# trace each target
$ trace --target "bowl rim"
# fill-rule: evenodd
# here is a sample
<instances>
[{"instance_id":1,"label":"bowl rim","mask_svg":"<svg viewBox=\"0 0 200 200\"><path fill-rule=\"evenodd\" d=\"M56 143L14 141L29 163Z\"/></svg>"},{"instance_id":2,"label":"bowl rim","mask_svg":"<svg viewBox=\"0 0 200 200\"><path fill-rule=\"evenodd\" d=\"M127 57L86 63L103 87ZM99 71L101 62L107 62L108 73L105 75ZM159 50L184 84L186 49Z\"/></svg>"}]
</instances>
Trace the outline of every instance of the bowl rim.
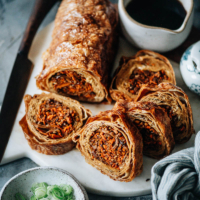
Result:
<instances>
[{"instance_id":1,"label":"bowl rim","mask_svg":"<svg viewBox=\"0 0 200 200\"><path fill-rule=\"evenodd\" d=\"M120 7L121 7L127 19L131 22L135 24L144 28L153 29L162 30L173 33L179 33L183 32L186 27L186 25L188 22L192 14L194 6L194 0L190 0L191 4L191 6L189 12L187 12L186 16L182 24L179 29L173 30L169 29L160 27L151 26L142 24L143 23L140 23L132 18L128 13L125 8L124 4L124 0L119 0L118 5L118 10L120 11ZM120 14L120 13L119 11L119 16Z\"/></svg>"},{"instance_id":2,"label":"bowl rim","mask_svg":"<svg viewBox=\"0 0 200 200\"><path fill-rule=\"evenodd\" d=\"M11 178L5 183L0 192L0 200L2 199L3 195L4 192L8 185L14 180L18 177L22 175L28 173L26 172L34 171L42 169L44 170L46 169L55 170L61 172L65 174L74 180L75 183L77 188L79 188L82 193L84 197L84 200L89 200L87 193L85 189L81 184L73 175L66 171L62 169L56 167L50 166L44 166L40 167L36 167L28 169L17 174Z\"/></svg>"}]
</instances>

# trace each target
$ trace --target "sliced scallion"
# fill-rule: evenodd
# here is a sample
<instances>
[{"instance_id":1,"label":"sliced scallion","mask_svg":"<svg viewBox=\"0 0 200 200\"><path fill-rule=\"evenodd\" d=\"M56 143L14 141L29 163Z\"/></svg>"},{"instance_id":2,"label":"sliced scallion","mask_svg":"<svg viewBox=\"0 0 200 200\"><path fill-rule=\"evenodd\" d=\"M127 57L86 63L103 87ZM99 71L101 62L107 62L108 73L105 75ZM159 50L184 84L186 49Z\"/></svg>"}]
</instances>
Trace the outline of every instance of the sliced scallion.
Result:
<instances>
[{"instance_id":1,"label":"sliced scallion","mask_svg":"<svg viewBox=\"0 0 200 200\"><path fill-rule=\"evenodd\" d=\"M47 193L48 197L50 195L52 195L52 191L55 187L59 187L56 185L50 185L52 186L48 186L47 189Z\"/></svg>"},{"instance_id":2,"label":"sliced scallion","mask_svg":"<svg viewBox=\"0 0 200 200\"><path fill-rule=\"evenodd\" d=\"M66 200L74 200L75 199L73 195L72 194L68 196L66 196Z\"/></svg>"},{"instance_id":3,"label":"sliced scallion","mask_svg":"<svg viewBox=\"0 0 200 200\"><path fill-rule=\"evenodd\" d=\"M37 199L34 194L30 199L31 200L37 200Z\"/></svg>"},{"instance_id":4,"label":"sliced scallion","mask_svg":"<svg viewBox=\"0 0 200 200\"><path fill-rule=\"evenodd\" d=\"M65 195L68 195L72 194L73 190L73 189L70 185L62 184L64 185L60 185L60 187L65 193Z\"/></svg>"},{"instance_id":5,"label":"sliced scallion","mask_svg":"<svg viewBox=\"0 0 200 200\"><path fill-rule=\"evenodd\" d=\"M73 188L69 185L64 184L59 186L57 185L48 186L48 184L44 182L40 183L35 183L31 188L32 193L33 191L33 196L29 199L32 200L75 200L73 193ZM19 193L18 192L15 196L15 200L27 200Z\"/></svg>"},{"instance_id":6,"label":"sliced scallion","mask_svg":"<svg viewBox=\"0 0 200 200\"><path fill-rule=\"evenodd\" d=\"M35 189L39 187L42 187L47 188L48 186L48 184L44 182L40 182L42 183L36 183L32 185L31 190L33 193L34 194L35 193Z\"/></svg>"},{"instance_id":7,"label":"sliced scallion","mask_svg":"<svg viewBox=\"0 0 200 200\"><path fill-rule=\"evenodd\" d=\"M36 198L41 199L39 198L47 197L47 191L46 187L39 187L35 189L35 194Z\"/></svg>"},{"instance_id":8,"label":"sliced scallion","mask_svg":"<svg viewBox=\"0 0 200 200\"><path fill-rule=\"evenodd\" d=\"M52 194L53 198L57 200L64 200L65 199L65 195L64 191L57 187L55 187L54 189L53 187Z\"/></svg>"}]
</instances>

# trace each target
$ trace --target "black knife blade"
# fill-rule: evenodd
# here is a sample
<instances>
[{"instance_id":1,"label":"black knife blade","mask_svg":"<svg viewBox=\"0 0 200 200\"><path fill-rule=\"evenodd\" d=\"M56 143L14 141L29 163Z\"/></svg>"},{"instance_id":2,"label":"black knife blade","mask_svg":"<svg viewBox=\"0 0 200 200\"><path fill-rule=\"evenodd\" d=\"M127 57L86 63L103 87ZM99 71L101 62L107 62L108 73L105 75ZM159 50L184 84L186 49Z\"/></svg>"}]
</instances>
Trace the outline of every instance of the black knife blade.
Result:
<instances>
[{"instance_id":1,"label":"black knife blade","mask_svg":"<svg viewBox=\"0 0 200 200\"><path fill-rule=\"evenodd\" d=\"M19 49L12 71L9 80L4 98L0 114L0 162L1 162L14 124L16 116L26 88L33 68L33 64L28 58L28 53L30 49L33 39L38 28L41 23L46 15L53 6L57 0L36 0L33 10L26 28L26 30Z\"/></svg>"}]
</instances>

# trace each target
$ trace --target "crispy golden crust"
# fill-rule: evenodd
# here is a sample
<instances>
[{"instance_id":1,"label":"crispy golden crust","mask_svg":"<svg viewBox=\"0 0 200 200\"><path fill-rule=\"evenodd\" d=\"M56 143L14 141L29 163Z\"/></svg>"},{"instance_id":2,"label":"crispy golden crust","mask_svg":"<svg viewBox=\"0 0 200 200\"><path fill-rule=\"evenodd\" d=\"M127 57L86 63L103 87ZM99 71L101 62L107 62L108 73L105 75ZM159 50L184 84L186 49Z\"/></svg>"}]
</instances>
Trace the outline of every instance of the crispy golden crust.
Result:
<instances>
[{"instance_id":1,"label":"crispy golden crust","mask_svg":"<svg viewBox=\"0 0 200 200\"><path fill-rule=\"evenodd\" d=\"M194 132L195 132L193 126L193 118L191 106L188 97L184 91L180 88L172 84L168 83L162 83L155 87L153 87L146 85L144 85L140 90L137 98L136 101L142 102L149 101L147 102L152 102L160 106L164 107L169 106L172 111L173 115L177 116L177 122L174 122L174 121L173 117L171 120L171 124L175 123L176 127L181 127L181 125L185 125L185 130L180 133L181 132L177 133L174 131L174 138L176 143L184 143L188 141L191 137Z\"/></svg>"},{"instance_id":2,"label":"crispy golden crust","mask_svg":"<svg viewBox=\"0 0 200 200\"><path fill-rule=\"evenodd\" d=\"M153 129L155 130L161 144L158 149L155 145L155 149L144 148L148 144L143 140L144 151L143 149L144 154L150 157L159 159L166 156L170 154L173 149L175 144L172 131L171 129L170 120L165 111L165 110L158 106L152 103L147 102L139 103L140 102L126 101L121 100L117 102L116 103L113 109L116 110L120 110L126 113L127 117L141 130L139 126L135 121L135 120L139 121L143 123L148 123L146 124L150 127L147 129Z\"/></svg>"},{"instance_id":3,"label":"crispy golden crust","mask_svg":"<svg viewBox=\"0 0 200 200\"><path fill-rule=\"evenodd\" d=\"M108 176L112 179L118 181L127 182L131 181L142 172L143 166L143 152L142 154L143 149L142 138L138 130L135 126L130 124L125 115L120 111L115 111L111 110L109 111L100 112L98 115L89 118L85 126L81 130L78 134L74 135L74 139L77 143L77 147L84 157L87 162L94 167L99 170L104 174ZM125 137L127 146L129 151L128 156L120 167L120 169L117 169L105 164L97 159L93 157L91 147L89 144L90 138L92 133L100 127L105 126L103 125L111 127L121 132L124 137Z\"/></svg>"},{"instance_id":4,"label":"crispy golden crust","mask_svg":"<svg viewBox=\"0 0 200 200\"><path fill-rule=\"evenodd\" d=\"M24 116L20 121L19 123L22 128L23 131L26 139L27 139L29 145L32 149L37 151L37 152L49 155L58 155L66 153L74 148L75 144L72 140L73 139L70 139L66 141L61 143L61 142L57 144L46 144L41 141L38 141L35 137L33 132L29 129L28 124L26 118L26 116Z\"/></svg>"},{"instance_id":5,"label":"crispy golden crust","mask_svg":"<svg viewBox=\"0 0 200 200\"><path fill-rule=\"evenodd\" d=\"M116 32L116 28L118 21L118 15L114 6L107 0L63 0L56 16L55 22L55 26L52 37L52 41L48 50L44 53L43 58L44 63L43 65L43 69L37 77L36 84L40 89L56 93L58 93L50 79L52 76L61 71L69 70L77 73L85 78L87 82L92 85L93 91L96 95L95 98L92 98L80 96L73 96L73 98L83 101L98 102L106 101L111 102L111 99L108 95L108 81L109 75L116 50L117 41Z\"/></svg>"},{"instance_id":6,"label":"crispy golden crust","mask_svg":"<svg viewBox=\"0 0 200 200\"><path fill-rule=\"evenodd\" d=\"M55 94L47 94L43 93L40 95L35 95L32 97L29 95L25 95L24 99L26 108L26 113L19 123L23 130L25 137L27 140L29 144L32 149L37 151L37 152L49 155L57 155L66 153L71 150L72 150L75 145L75 144L72 140L72 135L81 129L82 127L85 123L88 117L91 116L91 112L87 109L86 109L78 102L67 97L63 97ZM72 132L66 136L63 137L58 139L54 139L50 138L47 136L42 134L37 130L35 126L36 122L36 116L40 107L40 106L44 100L50 100L48 99L52 99L61 103L74 110L75 110L79 117L80 121L74 123Z\"/></svg>"},{"instance_id":7,"label":"crispy golden crust","mask_svg":"<svg viewBox=\"0 0 200 200\"><path fill-rule=\"evenodd\" d=\"M129 92L128 88L130 87L129 79L132 73L135 69L146 70L150 71L155 72L162 70L164 70L164 71L168 77L168 80L163 80L171 83L176 84L175 75L172 67L170 63L167 58L157 53L147 50L142 50L138 52L137 53L137 54L131 57L122 57L120 61L119 66L115 72L115 74L110 87L110 94L113 100L118 101L119 99L124 100L132 100L136 98L138 94L133 94Z\"/></svg>"}]
</instances>

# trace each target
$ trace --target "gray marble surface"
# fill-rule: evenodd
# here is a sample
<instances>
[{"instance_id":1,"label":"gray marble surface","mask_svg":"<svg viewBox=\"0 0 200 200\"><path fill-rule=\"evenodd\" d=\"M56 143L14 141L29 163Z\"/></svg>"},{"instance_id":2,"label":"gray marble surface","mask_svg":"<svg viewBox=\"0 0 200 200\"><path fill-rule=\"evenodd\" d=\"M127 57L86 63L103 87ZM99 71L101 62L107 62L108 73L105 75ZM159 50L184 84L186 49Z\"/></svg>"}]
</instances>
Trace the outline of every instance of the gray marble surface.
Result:
<instances>
[{"instance_id":1,"label":"gray marble surface","mask_svg":"<svg viewBox=\"0 0 200 200\"><path fill-rule=\"evenodd\" d=\"M6 87L10 74L16 55L18 49L32 8L35 0L0 0L0 105L1 105L4 95ZM5 165L0 166L0 190L6 182L13 176L22 171L37 166L34 162L27 158L24 158ZM140 197L134 197L122 198L101 196L92 194L89 195L90 200L99 200L103 199L108 200L152 200L151 195ZM41 23L40 29L41 29L53 20L55 16L59 3L57 3L52 9L46 17L42 24ZM194 25L200 29L200 0L194 0L195 6L195 12ZM118 0L110 0L114 3L117 3Z\"/></svg>"}]
</instances>

